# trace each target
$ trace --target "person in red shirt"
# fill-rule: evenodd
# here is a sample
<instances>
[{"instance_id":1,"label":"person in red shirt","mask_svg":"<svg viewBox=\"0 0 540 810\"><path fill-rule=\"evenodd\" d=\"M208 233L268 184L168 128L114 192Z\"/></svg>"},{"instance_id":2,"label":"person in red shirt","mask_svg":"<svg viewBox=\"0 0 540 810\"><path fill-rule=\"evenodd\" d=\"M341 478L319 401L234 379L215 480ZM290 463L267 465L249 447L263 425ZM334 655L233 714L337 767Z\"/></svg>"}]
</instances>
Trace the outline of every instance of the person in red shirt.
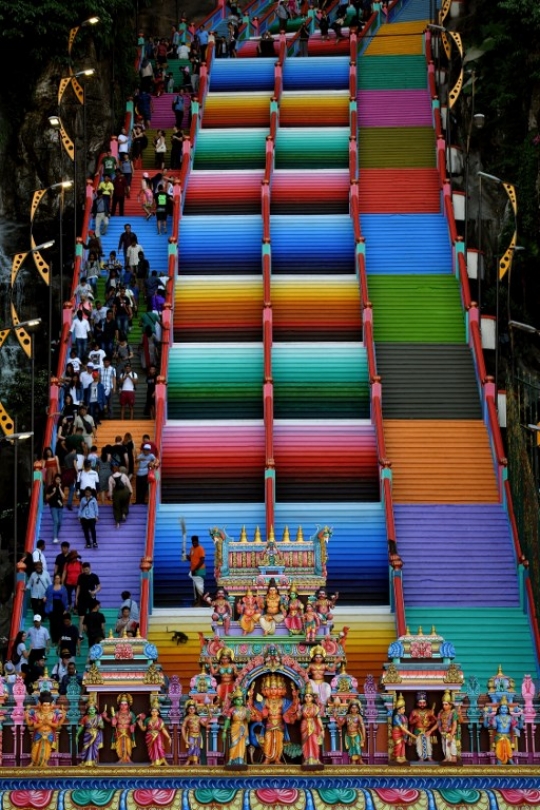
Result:
<instances>
[{"instance_id":1,"label":"person in red shirt","mask_svg":"<svg viewBox=\"0 0 540 810\"><path fill-rule=\"evenodd\" d=\"M203 599L204 591L204 582L206 574L205 561L205 551L203 547L199 545L199 540L198 536L191 536L192 546L189 552L188 556L190 563L190 570L189 575L192 580L194 588L194 606L207 606Z\"/></svg>"}]
</instances>

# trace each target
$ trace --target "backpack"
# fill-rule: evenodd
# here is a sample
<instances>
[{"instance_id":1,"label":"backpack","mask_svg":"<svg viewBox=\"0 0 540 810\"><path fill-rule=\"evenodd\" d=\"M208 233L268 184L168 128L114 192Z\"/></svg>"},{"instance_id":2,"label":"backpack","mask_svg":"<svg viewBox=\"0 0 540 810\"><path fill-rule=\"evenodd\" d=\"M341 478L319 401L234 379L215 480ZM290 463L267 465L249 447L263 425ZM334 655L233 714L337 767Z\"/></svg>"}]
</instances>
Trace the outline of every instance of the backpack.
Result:
<instances>
[{"instance_id":1,"label":"backpack","mask_svg":"<svg viewBox=\"0 0 540 810\"><path fill-rule=\"evenodd\" d=\"M179 112L184 110L184 100L182 96L181 95L177 95L174 100L173 103L172 107L173 111Z\"/></svg>"},{"instance_id":2,"label":"backpack","mask_svg":"<svg viewBox=\"0 0 540 810\"><path fill-rule=\"evenodd\" d=\"M21 659L21 655L18 653L16 649L12 651L11 662L16 666L20 663Z\"/></svg>"},{"instance_id":3,"label":"backpack","mask_svg":"<svg viewBox=\"0 0 540 810\"><path fill-rule=\"evenodd\" d=\"M114 486L115 490L121 491L125 489L125 485L123 481L122 480L121 475L115 475L113 476L114 480Z\"/></svg>"}]
</instances>

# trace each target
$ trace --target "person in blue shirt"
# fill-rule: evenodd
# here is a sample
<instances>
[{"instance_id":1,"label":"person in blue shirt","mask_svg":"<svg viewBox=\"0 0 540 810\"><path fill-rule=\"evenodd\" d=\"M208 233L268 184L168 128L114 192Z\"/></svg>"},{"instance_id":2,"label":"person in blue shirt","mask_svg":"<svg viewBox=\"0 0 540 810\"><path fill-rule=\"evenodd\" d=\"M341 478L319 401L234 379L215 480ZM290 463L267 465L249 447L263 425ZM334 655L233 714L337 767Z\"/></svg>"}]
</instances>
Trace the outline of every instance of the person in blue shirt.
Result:
<instances>
[{"instance_id":1,"label":"person in blue shirt","mask_svg":"<svg viewBox=\"0 0 540 810\"><path fill-rule=\"evenodd\" d=\"M83 529L86 543L86 548L98 547L96 532L96 524L99 518L99 510L98 503L90 487L85 487L83 498L81 497L78 513L78 517Z\"/></svg>"}]
</instances>

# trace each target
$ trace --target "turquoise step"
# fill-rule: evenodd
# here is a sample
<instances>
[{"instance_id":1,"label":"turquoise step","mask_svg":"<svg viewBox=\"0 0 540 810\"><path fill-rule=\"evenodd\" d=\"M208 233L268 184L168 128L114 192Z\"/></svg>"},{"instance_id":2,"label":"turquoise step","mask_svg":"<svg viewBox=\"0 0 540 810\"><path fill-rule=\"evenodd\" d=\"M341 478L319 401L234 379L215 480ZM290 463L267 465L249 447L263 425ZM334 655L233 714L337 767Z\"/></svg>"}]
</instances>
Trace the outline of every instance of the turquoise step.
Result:
<instances>
[{"instance_id":1,"label":"turquoise step","mask_svg":"<svg viewBox=\"0 0 540 810\"><path fill-rule=\"evenodd\" d=\"M528 618L520 608L462 608L450 609L438 607L424 608L406 608L406 620L411 632L415 634L419 625L426 633L434 626L437 632L454 645L456 652L455 661L460 664L466 677L473 675L477 677L482 688L486 688L488 679L496 674L500 664L505 674L515 679L518 692L524 675L531 674L533 678L538 676L538 672L533 639Z\"/></svg>"}]
</instances>

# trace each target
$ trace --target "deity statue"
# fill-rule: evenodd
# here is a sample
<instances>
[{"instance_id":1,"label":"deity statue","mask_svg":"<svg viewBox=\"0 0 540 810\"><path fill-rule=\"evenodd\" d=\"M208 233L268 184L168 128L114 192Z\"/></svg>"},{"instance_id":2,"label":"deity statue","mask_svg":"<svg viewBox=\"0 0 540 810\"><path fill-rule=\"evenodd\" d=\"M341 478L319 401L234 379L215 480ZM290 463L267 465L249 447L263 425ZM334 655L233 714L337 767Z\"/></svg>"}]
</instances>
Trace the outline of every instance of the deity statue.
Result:
<instances>
[{"instance_id":1,"label":"deity statue","mask_svg":"<svg viewBox=\"0 0 540 810\"><path fill-rule=\"evenodd\" d=\"M339 593L336 593L330 597L328 597L325 588L319 588L316 593L314 602L313 603L315 610L321 622L327 624L331 628L333 616L332 612L339 597Z\"/></svg>"},{"instance_id":2,"label":"deity statue","mask_svg":"<svg viewBox=\"0 0 540 810\"><path fill-rule=\"evenodd\" d=\"M458 713L452 700L448 689L443 695L441 711L437 714L438 727L441 737L441 741L445 762L457 762L459 755L460 726Z\"/></svg>"},{"instance_id":3,"label":"deity statue","mask_svg":"<svg viewBox=\"0 0 540 810\"><path fill-rule=\"evenodd\" d=\"M223 705L227 697L233 690L234 682L237 676L237 669L234 663L234 653L232 649L224 647L217 652L218 666L214 666L210 659L208 659L209 666L211 673L214 677L219 677L220 681L216 689L217 695L222 705Z\"/></svg>"},{"instance_id":4,"label":"deity statue","mask_svg":"<svg viewBox=\"0 0 540 810\"><path fill-rule=\"evenodd\" d=\"M39 705L28 708L25 713L25 722L32 735L31 748L31 765L35 767L47 767L51 756L56 747L56 735L65 718L64 712L52 704L52 696L50 692L42 691L39 696Z\"/></svg>"},{"instance_id":5,"label":"deity statue","mask_svg":"<svg viewBox=\"0 0 540 810\"><path fill-rule=\"evenodd\" d=\"M102 714L103 719L112 724L113 730L113 739L110 747L116 751L119 763L131 763L132 750L136 745L134 733L136 725L136 716L131 710L131 706L133 701L132 696L124 693L117 697L118 710L116 713L113 706L111 709L111 716L109 717L106 711Z\"/></svg>"},{"instance_id":6,"label":"deity statue","mask_svg":"<svg viewBox=\"0 0 540 810\"><path fill-rule=\"evenodd\" d=\"M264 636L275 634L276 625L284 621L283 609L284 607L282 599L275 584L274 580L270 580L267 592L264 598L263 613L260 618L259 622L264 632Z\"/></svg>"},{"instance_id":7,"label":"deity statue","mask_svg":"<svg viewBox=\"0 0 540 810\"><path fill-rule=\"evenodd\" d=\"M145 734L145 739L148 755L150 760L151 766L156 766L167 765L166 756L166 751L171 747L171 739L164 721L160 716L159 705L157 699L153 699L151 703L151 712L148 718L143 714L137 715L137 723L139 727Z\"/></svg>"},{"instance_id":8,"label":"deity statue","mask_svg":"<svg viewBox=\"0 0 540 810\"><path fill-rule=\"evenodd\" d=\"M230 623L232 619L232 610L225 589L219 588L214 599L211 599L208 593L202 597L203 601L210 605L213 608L212 621L218 623L222 624L225 634L228 635L230 628Z\"/></svg>"},{"instance_id":9,"label":"deity statue","mask_svg":"<svg viewBox=\"0 0 540 810\"><path fill-rule=\"evenodd\" d=\"M413 732L416 740L416 749L419 760L428 761L433 761L432 756L432 734L437 728L437 718L432 710L427 707L427 697L426 692L422 691L417 693L416 698L416 706L411 713L409 717L409 726Z\"/></svg>"},{"instance_id":10,"label":"deity statue","mask_svg":"<svg viewBox=\"0 0 540 810\"><path fill-rule=\"evenodd\" d=\"M259 740L265 757L264 761L265 765L278 763L282 760L284 741L288 741L288 735L287 724L295 722L298 716L299 704L298 692L293 686L292 693L294 699L290 700L286 697L287 691L284 676L277 674L273 674L263 677L261 689L262 695L258 695L253 699L254 684L250 689L248 696L248 704L252 719L265 722L264 736Z\"/></svg>"},{"instance_id":11,"label":"deity statue","mask_svg":"<svg viewBox=\"0 0 540 810\"><path fill-rule=\"evenodd\" d=\"M252 633L260 618L260 610L258 601L249 588L244 597L242 597L237 606L237 610L240 615L239 623L242 630L242 635L247 635Z\"/></svg>"},{"instance_id":12,"label":"deity statue","mask_svg":"<svg viewBox=\"0 0 540 810\"><path fill-rule=\"evenodd\" d=\"M237 687L230 697L232 705L225 718L222 734L222 738L224 742L229 738L228 761L228 765L233 766L246 765L246 748L249 736L248 726L251 716L250 710L246 707L243 693L240 687Z\"/></svg>"},{"instance_id":13,"label":"deity statue","mask_svg":"<svg viewBox=\"0 0 540 810\"><path fill-rule=\"evenodd\" d=\"M318 630L321 622L319 617L315 611L313 604L308 603L302 616L302 622L304 629L306 643L311 644L315 643Z\"/></svg>"},{"instance_id":14,"label":"deity statue","mask_svg":"<svg viewBox=\"0 0 540 810\"><path fill-rule=\"evenodd\" d=\"M335 720L340 727L345 726L345 732L344 737L345 743L345 747L349 754L350 762L354 765L359 764L363 764L362 754L366 738L366 730L362 715L361 703L358 700L354 699L349 702L347 714L344 716L337 713L338 705L334 708L333 713Z\"/></svg>"},{"instance_id":15,"label":"deity statue","mask_svg":"<svg viewBox=\"0 0 540 810\"><path fill-rule=\"evenodd\" d=\"M302 744L302 758L303 764L309 766L320 765L320 751L324 738L324 727L320 715L320 711L317 698L310 681L307 686L304 695L303 702L299 710L299 714L301 718L300 728Z\"/></svg>"},{"instance_id":16,"label":"deity statue","mask_svg":"<svg viewBox=\"0 0 540 810\"><path fill-rule=\"evenodd\" d=\"M318 645L313 647L310 653L311 660L307 668L307 673L309 677L314 693L318 696L321 706L325 706L329 699L331 694L331 685L325 681L326 672L335 672L335 665L326 664L326 652L322 646Z\"/></svg>"},{"instance_id":17,"label":"deity statue","mask_svg":"<svg viewBox=\"0 0 540 810\"><path fill-rule=\"evenodd\" d=\"M103 748L103 735L104 721L102 716L97 712L96 698L96 694L92 693L89 697L86 713L79 722L76 734L77 742L83 733L83 743L81 751L81 766L86 767L93 767L98 764L99 750Z\"/></svg>"},{"instance_id":18,"label":"deity statue","mask_svg":"<svg viewBox=\"0 0 540 810\"><path fill-rule=\"evenodd\" d=\"M504 695L495 713L493 711L492 707L488 705L484 710L484 726L495 730L494 748L497 764L502 765L508 764L514 765L513 753L517 746L517 739L519 738L520 724L520 716L512 714L510 712L507 699Z\"/></svg>"},{"instance_id":19,"label":"deity statue","mask_svg":"<svg viewBox=\"0 0 540 810\"><path fill-rule=\"evenodd\" d=\"M297 635L301 633L303 628L303 619L304 607L303 603L298 597L294 585L292 585L290 590L287 610L287 614L284 620L284 623L288 630L290 635Z\"/></svg>"},{"instance_id":20,"label":"deity statue","mask_svg":"<svg viewBox=\"0 0 540 810\"><path fill-rule=\"evenodd\" d=\"M183 721L181 729L182 737L187 749L187 756L186 765L198 765L200 761L201 749L203 745L203 739L201 725L205 725L198 714L198 708L196 702L192 700L188 700L185 705L186 715Z\"/></svg>"},{"instance_id":21,"label":"deity statue","mask_svg":"<svg viewBox=\"0 0 540 810\"><path fill-rule=\"evenodd\" d=\"M393 753L391 759L398 763L407 763L406 752L406 744L411 740L416 742L415 737L409 730L407 717L405 713L405 701L402 695L400 695L395 705L392 715L392 721L391 736L393 743Z\"/></svg>"}]
</instances>

